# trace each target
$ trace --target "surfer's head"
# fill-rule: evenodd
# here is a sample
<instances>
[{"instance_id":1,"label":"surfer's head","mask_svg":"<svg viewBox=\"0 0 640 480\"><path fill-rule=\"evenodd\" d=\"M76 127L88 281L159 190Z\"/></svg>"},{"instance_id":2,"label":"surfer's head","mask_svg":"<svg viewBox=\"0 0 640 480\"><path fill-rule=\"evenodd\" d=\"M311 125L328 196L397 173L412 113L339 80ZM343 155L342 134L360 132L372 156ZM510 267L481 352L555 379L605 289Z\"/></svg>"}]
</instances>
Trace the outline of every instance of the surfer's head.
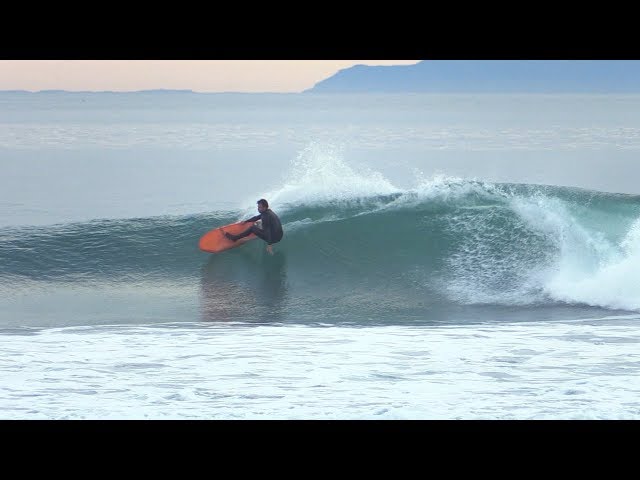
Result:
<instances>
[{"instance_id":1,"label":"surfer's head","mask_svg":"<svg viewBox=\"0 0 640 480\"><path fill-rule=\"evenodd\" d=\"M261 199L257 201L258 209L259 212L262 213L268 209L269 207L267 200L263 199Z\"/></svg>"}]
</instances>

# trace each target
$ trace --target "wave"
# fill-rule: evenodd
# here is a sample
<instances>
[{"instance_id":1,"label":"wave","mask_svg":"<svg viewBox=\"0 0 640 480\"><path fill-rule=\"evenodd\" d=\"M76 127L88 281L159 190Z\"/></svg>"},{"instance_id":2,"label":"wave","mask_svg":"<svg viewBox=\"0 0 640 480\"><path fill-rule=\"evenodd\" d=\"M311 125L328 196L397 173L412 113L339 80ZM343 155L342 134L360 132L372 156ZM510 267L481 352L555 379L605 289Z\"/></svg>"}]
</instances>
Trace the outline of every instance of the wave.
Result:
<instances>
[{"instance_id":1,"label":"wave","mask_svg":"<svg viewBox=\"0 0 640 480\"><path fill-rule=\"evenodd\" d=\"M363 176L345 167L342 171L311 169L303 164L295 179L267 197L283 221L285 235L274 258L266 257L260 240L217 256L198 251L198 238L208 230L253 214L253 210L221 211L204 214L126 219L108 219L41 227L0 228L0 276L6 286L19 281L88 283L97 282L191 281L218 275L248 279L265 272L270 283L284 284L307 309L317 305L337 304L382 309L420 309L438 304L477 305L532 305L565 304L590 305L613 309L640 310L640 197L553 186L517 184L496 184L440 176L420 181L415 188L400 190L375 173ZM304 186L317 183L321 175L334 175L335 190L313 190ZM356 189L349 176L358 178Z\"/></svg>"}]
</instances>

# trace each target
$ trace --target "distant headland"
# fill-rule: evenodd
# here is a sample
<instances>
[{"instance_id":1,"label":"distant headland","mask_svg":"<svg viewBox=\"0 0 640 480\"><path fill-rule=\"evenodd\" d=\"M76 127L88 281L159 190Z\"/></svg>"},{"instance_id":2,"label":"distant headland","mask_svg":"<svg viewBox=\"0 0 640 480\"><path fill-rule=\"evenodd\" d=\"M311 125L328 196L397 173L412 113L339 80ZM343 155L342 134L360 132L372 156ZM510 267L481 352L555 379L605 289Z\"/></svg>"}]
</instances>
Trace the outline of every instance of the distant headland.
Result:
<instances>
[{"instance_id":1,"label":"distant headland","mask_svg":"<svg viewBox=\"0 0 640 480\"><path fill-rule=\"evenodd\" d=\"M640 93L640 60L425 60L412 65L378 66L358 65L341 70L332 76L317 83L303 93L450 93Z\"/></svg>"},{"instance_id":2,"label":"distant headland","mask_svg":"<svg viewBox=\"0 0 640 480\"><path fill-rule=\"evenodd\" d=\"M49 89L47 90L30 91L28 90L0 90L0 93L25 94L75 94L73 95L82 94L137 94L141 93L162 94L190 94L197 93L192 90L184 89L154 89L131 91L111 91L107 90L95 91L74 91L59 89Z\"/></svg>"}]
</instances>

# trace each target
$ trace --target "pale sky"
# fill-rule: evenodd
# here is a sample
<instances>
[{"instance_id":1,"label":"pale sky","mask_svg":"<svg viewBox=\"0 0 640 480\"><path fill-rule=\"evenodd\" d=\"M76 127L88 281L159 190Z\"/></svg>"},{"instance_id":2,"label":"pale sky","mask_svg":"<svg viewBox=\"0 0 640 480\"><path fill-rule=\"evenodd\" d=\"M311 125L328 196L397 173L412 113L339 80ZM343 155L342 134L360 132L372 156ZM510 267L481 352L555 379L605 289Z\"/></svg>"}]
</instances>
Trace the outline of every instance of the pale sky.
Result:
<instances>
[{"instance_id":1,"label":"pale sky","mask_svg":"<svg viewBox=\"0 0 640 480\"><path fill-rule=\"evenodd\" d=\"M0 90L26 90L30 91L49 90L92 91L131 91L153 89L185 89L200 92L299 92L311 88L318 82L333 75L338 71L356 64L375 65L404 65L415 64L420 60L0 60Z\"/></svg>"}]
</instances>

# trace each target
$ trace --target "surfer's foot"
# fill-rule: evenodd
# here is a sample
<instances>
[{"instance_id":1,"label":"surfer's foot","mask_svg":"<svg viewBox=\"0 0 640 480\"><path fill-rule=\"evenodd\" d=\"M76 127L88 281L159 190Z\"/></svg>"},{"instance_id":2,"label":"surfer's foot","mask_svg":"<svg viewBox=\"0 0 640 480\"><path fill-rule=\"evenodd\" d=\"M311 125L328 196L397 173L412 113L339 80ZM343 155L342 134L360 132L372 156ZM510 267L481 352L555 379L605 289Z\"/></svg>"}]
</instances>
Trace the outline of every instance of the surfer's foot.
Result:
<instances>
[{"instance_id":1,"label":"surfer's foot","mask_svg":"<svg viewBox=\"0 0 640 480\"><path fill-rule=\"evenodd\" d=\"M225 232L223 231L224 236L228 239L235 242L238 239L235 236L227 232Z\"/></svg>"}]
</instances>

